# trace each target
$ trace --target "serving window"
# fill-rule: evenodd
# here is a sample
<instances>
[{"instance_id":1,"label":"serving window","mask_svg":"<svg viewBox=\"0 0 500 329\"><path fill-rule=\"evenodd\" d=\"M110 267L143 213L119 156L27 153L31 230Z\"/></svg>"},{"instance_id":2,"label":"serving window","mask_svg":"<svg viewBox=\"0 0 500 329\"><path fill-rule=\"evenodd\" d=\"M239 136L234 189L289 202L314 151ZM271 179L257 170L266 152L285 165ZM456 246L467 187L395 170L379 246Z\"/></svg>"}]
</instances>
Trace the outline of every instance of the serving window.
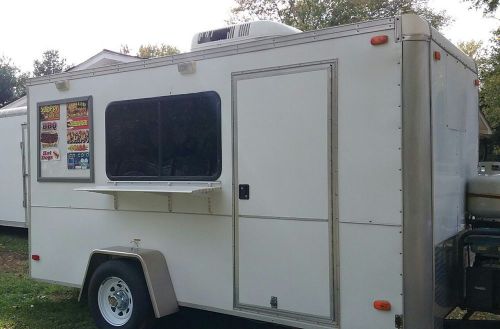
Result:
<instances>
[{"instance_id":1,"label":"serving window","mask_svg":"<svg viewBox=\"0 0 500 329\"><path fill-rule=\"evenodd\" d=\"M221 174L221 103L219 95L214 92L203 92L199 93L112 102L107 108L105 117L106 135L106 170L108 178L112 180L137 180L148 181L189 180L216 180Z\"/></svg>"},{"instance_id":2,"label":"serving window","mask_svg":"<svg viewBox=\"0 0 500 329\"><path fill-rule=\"evenodd\" d=\"M93 164L92 97L84 97L37 103L38 129L38 181L68 181L93 182Z\"/></svg>"}]
</instances>

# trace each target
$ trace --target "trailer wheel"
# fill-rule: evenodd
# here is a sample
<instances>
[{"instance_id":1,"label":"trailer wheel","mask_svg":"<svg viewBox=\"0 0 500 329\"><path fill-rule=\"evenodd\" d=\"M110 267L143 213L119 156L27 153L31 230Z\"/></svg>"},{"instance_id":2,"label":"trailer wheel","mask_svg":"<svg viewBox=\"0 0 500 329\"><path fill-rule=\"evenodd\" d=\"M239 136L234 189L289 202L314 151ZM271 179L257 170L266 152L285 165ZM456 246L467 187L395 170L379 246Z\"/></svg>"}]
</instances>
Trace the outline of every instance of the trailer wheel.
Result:
<instances>
[{"instance_id":1,"label":"trailer wheel","mask_svg":"<svg viewBox=\"0 0 500 329\"><path fill-rule=\"evenodd\" d=\"M119 328L126 329L143 329L148 327L153 318L151 303L143 274L134 263L126 260L111 260L104 263L98 267L92 276L89 284L88 297L89 308L92 316L98 328L103 329Z\"/></svg>"}]
</instances>

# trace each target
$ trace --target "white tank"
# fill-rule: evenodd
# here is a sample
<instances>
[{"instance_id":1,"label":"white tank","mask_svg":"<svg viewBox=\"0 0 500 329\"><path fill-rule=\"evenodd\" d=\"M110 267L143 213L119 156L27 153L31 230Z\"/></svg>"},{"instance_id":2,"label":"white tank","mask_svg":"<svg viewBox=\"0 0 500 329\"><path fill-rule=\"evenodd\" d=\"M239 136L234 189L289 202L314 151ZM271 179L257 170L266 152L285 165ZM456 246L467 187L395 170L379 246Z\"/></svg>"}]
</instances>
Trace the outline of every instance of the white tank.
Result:
<instances>
[{"instance_id":1,"label":"white tank","mask_svg":"<svg viewBox=\"0 0 500 329\"><path fill-rule=\"evenodd\" d=\"M479 176L471 179L468 184L467 199L467 206L469 213L477 217L488 218L500 218L500 176L496 175L494 176Z\"/></svg>"}]
</instances>

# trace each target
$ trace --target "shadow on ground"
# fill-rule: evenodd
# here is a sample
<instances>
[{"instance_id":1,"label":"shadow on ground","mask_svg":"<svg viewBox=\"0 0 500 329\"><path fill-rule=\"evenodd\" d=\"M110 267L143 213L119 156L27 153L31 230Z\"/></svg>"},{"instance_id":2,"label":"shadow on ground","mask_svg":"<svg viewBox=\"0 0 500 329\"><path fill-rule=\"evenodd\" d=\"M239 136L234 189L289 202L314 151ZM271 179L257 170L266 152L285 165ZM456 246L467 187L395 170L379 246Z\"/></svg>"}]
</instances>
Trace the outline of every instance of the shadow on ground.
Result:
<instances>
[{"instance_id":1,"label":"shadow on ground","mask_svg":"<svg viewBox=\"0 0 500 329\"><path fill-rule=\"evenodd\" d=\"M291 328L245 319L216 313L192 309L182 308L179 312L171 316L166 317L159 320L154 327L154 329L280 329Z\"/></svg>"}]
</instances>

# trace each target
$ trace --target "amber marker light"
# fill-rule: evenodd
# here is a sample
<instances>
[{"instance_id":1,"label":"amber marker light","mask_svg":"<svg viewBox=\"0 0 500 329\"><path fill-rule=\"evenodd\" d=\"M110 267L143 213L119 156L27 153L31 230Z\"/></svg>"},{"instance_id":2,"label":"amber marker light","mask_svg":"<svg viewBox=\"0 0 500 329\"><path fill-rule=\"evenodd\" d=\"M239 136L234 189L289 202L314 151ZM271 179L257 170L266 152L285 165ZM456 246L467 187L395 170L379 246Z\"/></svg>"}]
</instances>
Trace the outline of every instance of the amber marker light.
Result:
<instances>
[{"instance_id":1,"label":"amber marker light","mask_svg":"<svg viewBox=\"0 0 500 329\"><path fill-rule=\"evenodd\" d=\"M383 300L376 300L373 302L373 306L376 310L385 311L390 311L391 309L391 304L389 301Z\"/></svg>"},{"instance_id":2,"label":"amber marker light","mask_svg":"<svg viewBox=\"0 0 500 329\"><path fill-rule=\"evenodd\" d=\"M371 38L371 44L375 46L384 44L388 43L389 37L386 35L378 35L380 36L375 36Z\"/></svg>"},{"instance_id":3,"label":"amber marker light","mask_svg":"<svg viewBox=\"0 0 500 329\"><path fill-rule=\"evenodd\" d=\"M441 60L441 53L438 51L434 51L434 59L437 61Z\"/></svg>"}]
</instances>

